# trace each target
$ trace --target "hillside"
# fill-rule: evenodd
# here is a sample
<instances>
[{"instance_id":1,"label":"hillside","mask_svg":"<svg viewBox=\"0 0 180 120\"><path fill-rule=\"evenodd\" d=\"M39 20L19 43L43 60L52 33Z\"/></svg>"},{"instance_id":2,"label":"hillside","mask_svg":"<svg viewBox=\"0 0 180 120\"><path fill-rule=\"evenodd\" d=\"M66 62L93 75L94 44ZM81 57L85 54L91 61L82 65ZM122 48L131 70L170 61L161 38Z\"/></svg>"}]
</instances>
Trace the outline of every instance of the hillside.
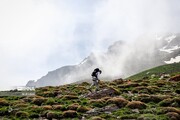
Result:
<instances>
[{"instance_id":1,"label":"hillside","mask_svg":"<svg viewBox=\"0 0 180 120\"><path fill-rule=\"evenodd\" d=\"M163 73L174 75L176 74L180 74L180 63L175 63L173 64L169 64L160 66L147 70L144 71L132 76L128 77L127 79L137 80L139 79L143 79L143 77L150 77L154 75L157 77L158 77Z\"/></svg>"},{"instance_id":2,"label":"hillside","mask_svg":"<svg viewBox=\"0 0 180 120\"><path fill-rule=\"evenodd\" d=\"M79 84L71 84L59 86L52 87L52 86L43 87L35 89L36 95L30 96L0 96L0 119L15 119L13 120L31 119L35 120L42 119L50 119L79 120L133 120L180 120L180 80L179 67L180 63L174 64L157 67L141 73L131 77L129 77L135 80L127 80L119 79L111 81L100 81L100 91L92 93L88 91L90 84L86 82ZM152 78L146 75L147 71L151 75L152 73L162 75L163 72L169 73L171 75L165 77L157 76Z\"/></svg>"},{"instance_id":3,"label":"hillside","mask_svg":"<svg viewBox=\"0 0 180 120\"><path fill-rule=\"evenodd\" d=\"M127 43L123 41L118 41L109 46L107 50L107 52L97 53L98 52L92 53L83 60L79 64L75 65L68 65L49 72L38 80L32 80L27 83L26 86L34 86L39 87L50 86L54 86L67 84L77 82L81 80L89 79L90 77L91 72L96 68L100 68L103 72L102 77L105 78L109 78L114 79L122 77L127 77L131 75L135 74L147 69L168 63L173 63L173 61L180 61L180 55L180 34L176 33L178 34L164 34L160 36L150 35L143 35L141 36L136 40L132 43Z\"/></svg>"}]
</instances>

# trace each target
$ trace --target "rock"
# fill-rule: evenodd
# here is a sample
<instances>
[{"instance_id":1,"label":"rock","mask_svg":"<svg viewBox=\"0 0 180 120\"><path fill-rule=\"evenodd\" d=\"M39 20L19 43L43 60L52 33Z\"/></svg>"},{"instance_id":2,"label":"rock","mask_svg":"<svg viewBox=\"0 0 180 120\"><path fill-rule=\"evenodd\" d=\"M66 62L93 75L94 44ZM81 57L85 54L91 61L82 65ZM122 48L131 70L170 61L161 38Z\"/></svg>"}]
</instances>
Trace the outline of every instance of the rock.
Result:
<instances>
[{"instance_id":1,"label":"rock","mask_svg":"<svg viewBox=\"0 0 180 120\"><path fill-rule=\"evenodd\" d=\"M109 105L108 105L104 107L100 108L95 108L88 111L86 113L90 115L94 116L98 115L102 113L110 113L119 109L119 107L117 105L113 104Z\"/></svg>"},{"instance_id":2,"label":"rock","mask_svg":"<svg viewBox=\"0 0 180 120\"><path fill-rule=\"evenodd\" d=\"M90 93L85 97L88 97L92 99L99 99L104 97L108 97L111 96L112 97L117 95L118 94L118 90L117 92L114 88L106 88L108 89L104 89L99 91L95 93Z\"/></svg>"},{"instance_id":3,"label":"rock","mask_svg":"<svg viewBox=\"0 0 180 120\"><path fill-rule=\"evenodd\" d=\"M132 112L136 113L140 113L139 110L140 109L132 109Z\"/></svg>"},{"instance_id":4,"label":"rock","mask_svg":"<svg viewBox=\"0 0 180 120\"><path fill-rule=\"evenodd\" d=\"M107 112L112 112L117 110L118 109L120 108L115 104L110 104L112 105L108 105L103 108L102 107L102 111Z\"/></svg>"},{"instance_id":5,"label":"rock","mask_svg":"<svg viewBox=\"0 0 180 120\"><path fill-rule=\"evenodd\" d=\"M155 78L156 76L157 75L153 74L151 75L151 79Z\"/></svg>"},{"instance_id":6,"label":"rock","mask_svg":"<svg viewBox=\"0 0 180 120\"><path fill-rule=\"evenodd\" d=\"M159 79L161 80L165 79L170 78L170 75L168 74L162 74Z\"/></svg>"},{"instance_id":7,"label":"rock","mask_svg":"<svg viewBox=\"0 0 180 120\"><path fill-rule=\"evenodd\" d=\"M92 109L86 112L88 114L93 116L97 115L101 113L101 109L99 108L95 108L93 109Z\"/></svg>"}]
</instances>

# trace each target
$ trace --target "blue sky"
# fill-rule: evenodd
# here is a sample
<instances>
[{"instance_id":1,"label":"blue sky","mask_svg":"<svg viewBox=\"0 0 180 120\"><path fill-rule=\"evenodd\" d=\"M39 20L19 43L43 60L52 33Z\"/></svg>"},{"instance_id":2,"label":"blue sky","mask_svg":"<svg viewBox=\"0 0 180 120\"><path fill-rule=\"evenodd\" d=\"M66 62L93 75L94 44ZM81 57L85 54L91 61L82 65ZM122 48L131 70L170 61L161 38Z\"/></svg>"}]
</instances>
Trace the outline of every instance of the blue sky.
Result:
<instances>
[{"instance_id":1,"label":"blue sky","mask_svg":"<svg viewBox=\"0 0 180 120\"><path fill-rule=\"evenodd\" d=\"M180 32L180 15L179 17L180 9L180 0L103 0L15 0L0 0L0 57L0 82L1 80L0 90L8 89L13 86L25 85L28 80L36 80L51 71L65 65L77 64L92 52L105 52L110 44L118 40L123 40L129 42L133 41L139 36L147 33Z\"/></svg>"}]
</instances>

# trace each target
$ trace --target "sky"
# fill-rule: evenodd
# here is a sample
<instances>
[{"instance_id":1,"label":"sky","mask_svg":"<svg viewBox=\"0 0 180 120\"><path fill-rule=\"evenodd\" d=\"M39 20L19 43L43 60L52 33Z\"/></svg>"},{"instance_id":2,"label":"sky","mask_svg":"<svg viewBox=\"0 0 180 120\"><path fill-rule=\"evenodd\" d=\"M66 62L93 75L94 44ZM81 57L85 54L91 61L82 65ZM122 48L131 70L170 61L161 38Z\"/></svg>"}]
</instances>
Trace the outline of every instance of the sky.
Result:
<instances>
[{"instance_id":1,"label":"sky","mask_svg":"<svg viewBox=\"0 0 180 120\"><path fill-rule=\"evenodd\" d=\"M48 72L59 68L66 65L74 65L79 63L92 52L103 52L107 51L108 46L119 40L130 42L134 41L137 37L147 33L161 33L172 32L176 33L180 32L180 1L178 0L1 0L0 3L0 83L0 90L10 89L14 86L24 86L28 80L36 80L47 74Z\"/></svg>"}]
</instances>

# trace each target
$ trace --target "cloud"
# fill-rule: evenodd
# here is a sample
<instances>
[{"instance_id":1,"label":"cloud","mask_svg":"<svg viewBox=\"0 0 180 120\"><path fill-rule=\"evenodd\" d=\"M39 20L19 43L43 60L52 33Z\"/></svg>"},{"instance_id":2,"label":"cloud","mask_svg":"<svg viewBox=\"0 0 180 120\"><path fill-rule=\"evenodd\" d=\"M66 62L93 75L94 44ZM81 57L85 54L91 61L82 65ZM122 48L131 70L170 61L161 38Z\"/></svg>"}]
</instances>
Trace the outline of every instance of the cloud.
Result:
<instances>
[{"instance_id":1,"label":"cloud","mask_svg":"<svg viewBox=\"0 0 180 120\"><path fill-rule=\"evenodd\" d=\"M112 41L119 39L122 40L134 40L139 36L145 33L156 33L175 32L179 32L179 28L176 26L180 24L180 20L177 16L177 14L180 10L178 6L179 1L175 0L170 1L168 0L132 0L109 0L105 1L96 8L94 24L95 24L94 31L95 32L94 39L96 39L101 45L105 41L109 43Z\"/></svg>"},{"instance_id":2,"label":"cloud","mask_svg":"<svg viewBox=\"0 0 180 120\"><path fill-rule=\"evenodd\" d=\"M76 55L77 53L76 49L71 48L75 42L73 33L79 16L66 8L63 2L59 2L57 7L54 2L46 1L27 1L20 0L16 1L1 1L0 6L0 17L1 15L0 24L0 34L1 32L0 41L0 53L1 57L0 64L0 72L4 73L1 77L2 86L7 85L5 84L10 83L9 86L20 85L24 85L28 79L36 79L47 73L49 70L57 68L56 64L50 65L49 61L51 61L50 57L54 55L57 59L69 57L71 53L72 54ZM66 62L60 61L59 66L68 63ZM74 56L75 60L79 60L78 56Z\"/></svg>"}]
</instances>

